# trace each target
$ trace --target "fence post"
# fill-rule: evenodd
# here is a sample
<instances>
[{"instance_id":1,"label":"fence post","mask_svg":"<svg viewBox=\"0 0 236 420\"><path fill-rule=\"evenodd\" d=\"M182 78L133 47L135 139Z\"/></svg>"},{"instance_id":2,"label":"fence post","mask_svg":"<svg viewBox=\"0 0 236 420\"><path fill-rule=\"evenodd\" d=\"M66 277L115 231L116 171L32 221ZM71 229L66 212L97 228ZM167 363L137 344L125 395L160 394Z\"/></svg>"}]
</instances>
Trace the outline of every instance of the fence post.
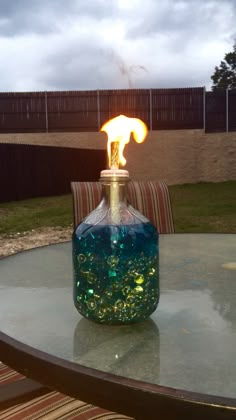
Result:
<instances>
[{"instance_id":1,"label":"fence post","mask_svg":"<svg viewBox=\"0 0 236 420\"><path fill-rule=\"evenodd\" d=\"M229 130L229 114L228 116L229 112L229 90L227 87L226 92L226 130L227 134Z\"/></svg>"},{"instance_id":2,"label":"fence post","mask_svg":"<svg viewBox=\"0 0 236 420\"><path fill-rule=\"evenodd\" d=\"M46 129L47 134L48 132L48 111L47 96L47 91L45 91L45 117Z\"/></svg>"},{"instance_id":3,"label":"fence post","mask_svg":"<svg viewBox=\"0 0 236 420\"><path fill-rule=\"evenodd\" d=\"M149 114L150 120L150 131L152 131L152 124L153 126L152 121L152 89L150 89L149 92L149 101L150 115Z\"/></svg>"},{"instance_id":4,"label":"fence post","mask_svg":"<svg viewBox=\"0 0 236 420\"><path fill-rule=\"evenodd\" d=\"M100 111L100 96L99 89L97 89L97 111L98 127L98 131L100 131L101 122Z\"/></svg>"},{"instance_id":5,"label":"fence post","mask_svg":"<svg viewBox=\"0 0 236 420\"><path fill-rule=\"evenodd\" d=\"M203 90L203 130L206 131L206 88L204 85Z\"/></svg>"}]
</instances>

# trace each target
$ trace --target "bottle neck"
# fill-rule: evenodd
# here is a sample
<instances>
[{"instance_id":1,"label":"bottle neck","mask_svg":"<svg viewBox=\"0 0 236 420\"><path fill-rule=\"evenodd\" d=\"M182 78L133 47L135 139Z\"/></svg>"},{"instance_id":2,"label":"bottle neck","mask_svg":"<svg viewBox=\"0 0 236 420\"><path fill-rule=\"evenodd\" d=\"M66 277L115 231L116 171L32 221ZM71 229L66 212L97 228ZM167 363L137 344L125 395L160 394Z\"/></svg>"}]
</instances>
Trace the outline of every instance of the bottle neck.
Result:
<instances>
[{"instance_id":1,"label":"bottle neck","mask_svg":"<svg viewBox=\"0 0 236 420\"><path fill-rule=\"evenodd\" d=\"M126 190L127 192L127 185L129 181L129 178L125 179L121 179L117 177L116 179L107 179L101 178L100 181L102 185L102 195L103 199L108 206L111 207L115 207L123 205L127 205Z\"/></svg>"},{"instance_id":2,"label":"bottle neck","mask_svg":"<svg viewBox=\"0 0 236 420\"><path fill-rule=\"evenodd\" d=\"M103 189L103 197L101 205L106 207L108 211L109 217L112 224L120 224L124 218L124 216L127 212L126 187L127 183L129 180L128 171L120 170L105 170L101 172L101 176L100 181L102 185Z\"/></svg>"}]
</instances>

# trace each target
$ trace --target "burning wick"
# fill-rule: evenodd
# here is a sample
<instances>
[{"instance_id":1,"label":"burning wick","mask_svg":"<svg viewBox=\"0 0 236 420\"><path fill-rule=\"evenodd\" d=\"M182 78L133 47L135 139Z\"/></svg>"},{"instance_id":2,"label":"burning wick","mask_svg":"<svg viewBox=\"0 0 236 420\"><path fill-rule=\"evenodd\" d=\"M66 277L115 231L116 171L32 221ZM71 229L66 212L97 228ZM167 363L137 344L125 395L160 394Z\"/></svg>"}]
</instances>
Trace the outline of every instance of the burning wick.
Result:
<instances>
[{"instance_id":1,"label":"burning wick","mask_svg":"<svg viewBox=\"0 0 236 420\"><path fill-rule=\"evenodd\" d=\"M147 128L145 124L142 120L135 118L129 118L123 115L121 115L108 121L102 126L101 131L106 132L108 136L107 149L109 161L109 169L101 172L101 177L112 177L112 180L110 188L111 221L117 225L120 221L119 196L119 177L128 177L129 175L128 171L119 169L120 165L124 166L126 164L126 160L123 155L125 145L129 143L131 132L133 135L134 139L137 143L141 143L145 140L147 133Z\"/></svg>"},{"instance_id":2,"label":"burning wick","mask_svg":"<svg viewBox=\"0 0 236 420\"><path fill-rule=\"evenodd\" d=\"M111 169L119 169L119 141L113 141L115 142L111 142L110 147L110 165L109 165Z\"/></svg>"}]
</instances>

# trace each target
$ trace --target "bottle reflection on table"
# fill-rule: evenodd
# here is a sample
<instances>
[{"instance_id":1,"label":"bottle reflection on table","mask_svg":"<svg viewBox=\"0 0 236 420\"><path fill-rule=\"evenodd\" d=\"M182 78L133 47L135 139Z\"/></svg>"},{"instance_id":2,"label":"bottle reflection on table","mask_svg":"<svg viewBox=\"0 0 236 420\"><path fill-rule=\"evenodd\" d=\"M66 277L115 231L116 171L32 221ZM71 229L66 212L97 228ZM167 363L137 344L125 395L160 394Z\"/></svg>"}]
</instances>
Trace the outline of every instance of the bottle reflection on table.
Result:
<instances>
[{"instance_id":1,"label":"bottle reflection on table","mask_svg":"<svg viewBox=\"0 0 236 420\"><path fill-rule=\"evenodd\" d=\"M158 327L152 319L139 323L131 325L111 326L97 324L83 318L78 323L74 332L74 361L82 365L118 375L143 381L158 383L160 372L160 340Z\"/></svg>"}]
</instances>

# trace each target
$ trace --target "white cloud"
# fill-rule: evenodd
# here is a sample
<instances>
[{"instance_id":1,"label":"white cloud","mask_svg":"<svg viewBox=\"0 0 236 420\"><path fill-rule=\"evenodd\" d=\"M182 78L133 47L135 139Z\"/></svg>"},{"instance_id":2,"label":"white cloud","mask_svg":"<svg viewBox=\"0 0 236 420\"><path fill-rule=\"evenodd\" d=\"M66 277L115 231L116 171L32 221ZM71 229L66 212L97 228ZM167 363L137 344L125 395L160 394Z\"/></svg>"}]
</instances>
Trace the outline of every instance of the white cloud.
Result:
<instances>
[{"instance_id":1,"label":"white cloud","mask_svg":"<svg viewBox=\"0 0 236 420\"><path fill-rule=\"evenodd\" d=\"M0 91L35 90L51 90L125 88L129 86L137 87L161 87L210 86L211 82L210 77L215 67L232 48L235 36L236 4L235 0L227 0L223 2L219 0L176 0L164 0L160 2L153 0L134 0L130 2L123 0L112 1L98 0L72 0L68 2L61 0L43 0L36 2L29 0L12 0L8 2L0 1Z\"/></svg>"}]
</instances>

